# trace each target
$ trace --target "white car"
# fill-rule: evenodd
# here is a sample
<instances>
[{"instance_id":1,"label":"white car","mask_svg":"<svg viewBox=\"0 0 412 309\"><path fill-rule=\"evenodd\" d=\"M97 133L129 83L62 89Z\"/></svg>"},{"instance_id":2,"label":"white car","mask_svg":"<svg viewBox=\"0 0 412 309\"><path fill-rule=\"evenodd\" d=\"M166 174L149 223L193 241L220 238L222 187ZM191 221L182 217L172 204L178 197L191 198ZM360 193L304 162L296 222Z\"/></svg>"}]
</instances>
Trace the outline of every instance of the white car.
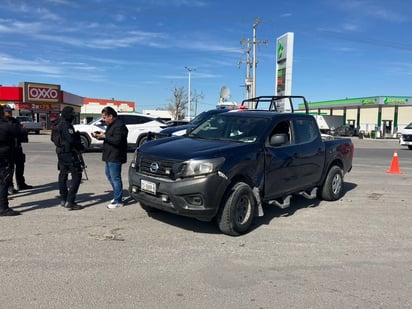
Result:
<instances>
[{"instance_id":1,"label":"white car","mask_svg":"<svg viewBox=\"0 0 412 309\"><path fill-rule=\"evenodd\" d=\"M163 121L156 117L134 113L118 113L118 118L122 120L128 129L128 146L135 148L146 142L148 132L158 132L162 130L162 126L165 125ZM102 147L103 145L103 141L92 137L91 133L98 131L106 131L106 126L102 120L102 117L87 124L78 124L74 125L74 129L80 133L82 143L86 150L91 148Z\"/></svg>"},{"instance_id":2,"label":"white car","mask_svg":"<svg viewBox=\"0 0 412 309\"><path fill-rule=\"evenodd\" d=\"M412 123L409 123L406 127L401 130L401 135L399 141L400 145L405 146L407 146L409 150L412 150Z\"/></svg>"}]
</instances>

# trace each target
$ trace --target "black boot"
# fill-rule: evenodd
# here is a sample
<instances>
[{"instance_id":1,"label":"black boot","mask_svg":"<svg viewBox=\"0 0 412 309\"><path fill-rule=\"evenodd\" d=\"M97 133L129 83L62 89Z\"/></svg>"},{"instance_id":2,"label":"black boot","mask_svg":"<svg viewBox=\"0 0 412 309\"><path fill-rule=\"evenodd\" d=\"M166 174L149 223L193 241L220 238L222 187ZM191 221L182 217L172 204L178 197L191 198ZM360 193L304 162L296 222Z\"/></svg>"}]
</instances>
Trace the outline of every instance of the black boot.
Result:
<instances>
[{"instance_id":1,"label":"black boot","mask_svg":"<svg viewBox=\"0 0 412 309\"><path fill-rule=\"evenodd\" d=\"M16 211L10 208L7 208L7 209L0 211L0 216L15 216L20 215L22 214L18 211Z\"/></svg>"}]
</instances>

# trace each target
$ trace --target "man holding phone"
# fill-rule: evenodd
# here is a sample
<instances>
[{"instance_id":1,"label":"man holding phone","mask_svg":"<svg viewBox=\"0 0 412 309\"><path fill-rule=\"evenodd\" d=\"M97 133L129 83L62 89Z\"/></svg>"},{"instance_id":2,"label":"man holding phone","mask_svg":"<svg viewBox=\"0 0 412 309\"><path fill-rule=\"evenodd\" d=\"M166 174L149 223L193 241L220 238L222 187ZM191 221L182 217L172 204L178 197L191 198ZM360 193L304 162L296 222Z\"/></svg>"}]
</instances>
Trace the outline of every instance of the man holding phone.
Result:
<instances>
[{"instance_id":1,"label":"man holding phone","mask_svg":"<svg viewBox=\"0 0 412 309\"><path fill-rule=\"evenodd\" d=\"M127 142L128 130L125 124L117 117L117 113L113 108L108 106L102 110L102 118L107 126L106 132L101 132L97 131L91 134L93 137L99 140L103 140L103 147L102 160L106 162L105 171L106 176L113 189L113 199L107 207L110 209L118 208L124 206L123 201L123 185L121 175L122 164L126 163L127 159L127 154L128 144Z\"/></svg>"}]
</instances>

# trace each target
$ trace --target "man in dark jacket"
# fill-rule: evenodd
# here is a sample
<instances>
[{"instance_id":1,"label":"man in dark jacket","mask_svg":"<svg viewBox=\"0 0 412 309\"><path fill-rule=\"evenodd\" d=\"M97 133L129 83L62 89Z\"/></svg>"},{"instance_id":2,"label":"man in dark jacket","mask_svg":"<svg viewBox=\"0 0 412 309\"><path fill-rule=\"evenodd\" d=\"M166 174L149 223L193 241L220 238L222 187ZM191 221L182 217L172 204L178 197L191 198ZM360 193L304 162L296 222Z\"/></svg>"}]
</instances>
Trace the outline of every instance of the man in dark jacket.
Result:
<instances>
[{"instance_id":1,"label":"man in dark jacket","mask_svg":"<svg viewBox=\"0 0 412 309\"><path fill-rule=\"evenodd\" d=\"M75 131L72 123L75 117L74 108L67 106L62 109L61 117L57 125L60 133L60 141L58 142L54 141L56 145L56 151L58 158L58 164L59 174L58 178L60 198L62 206L71 210L78 210L83 208L75 202L76 197L82 178L82 167L81 152L84 148L81 142L79 133ZM68 175L70 172L72 179L68 188Z\"/></svg>"},{"instance_id":2,"label":"man in dark jacket","mask_svg":"<svg viewBox=\"0 0 412 309\"><path fill-rule=\"evenodd\" d=\"M18 136L19 133L16 127L9 123L7 119L5 118L3 106L0 106L0 216L13 216L20 215L20 212L14 210L9 208L8 197L8 187L13 176L12 165L13 149L15 144L15 140Z\"/></svg>"},{"instance_id":3,"label":"man in dark jacket","mask_svg":"<svg viewBox=\"0 0 412 309\"><path fill-rule=\"evenodd\" d=\"M127 140L128 130L126 126L117 116L117 112L111 107L105 107L102 111L102 118L107 126L106 132L96 132L91 135L96 138L103 141L103 149L102 160L106 162L105 171L106 176L112 186L114 193L114 197L110 204L106 207L110 209L118 208L123 206L123 185L121 175L122 164L126 163L127 159L127 152L128 144Z\"/></svg>"},{"instance_id":4,"label":"man in dark jacket","mask_svg":"<svg viewBox=\"0 0 412 309\"><path fill-rule=\"evenodd\" d=\"M11 179L11 183L8 190L10 195L17 192L17 191L29 189L33 188L33 186L26 184L24 174L25 165L26 157L23 151L22 143L28 142L28 133L26 129L21 128L21 124L16 118L12 116L12 108L7 105L4 108L4 113L9 122L18 129L19 135L15 142L13 158L14 162L12 165L14 170L15 174L17 189L18 190L14 189L13 178Z\"/></svg>"}]
</instances>

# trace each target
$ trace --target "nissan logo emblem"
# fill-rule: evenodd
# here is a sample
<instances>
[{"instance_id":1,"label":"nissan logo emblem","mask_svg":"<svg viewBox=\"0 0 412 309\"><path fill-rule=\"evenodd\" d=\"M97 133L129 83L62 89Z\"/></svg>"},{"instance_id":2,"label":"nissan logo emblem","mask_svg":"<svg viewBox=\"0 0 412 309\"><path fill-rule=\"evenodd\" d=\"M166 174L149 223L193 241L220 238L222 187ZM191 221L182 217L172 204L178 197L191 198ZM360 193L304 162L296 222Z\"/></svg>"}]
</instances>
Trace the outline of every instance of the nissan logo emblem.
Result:
<instances>
[{"instance_id":1,"label":"nissan logo emblem","mask_svg":"<svg viewBox=\"0 0 412 309\"><path fill-rule=\"evenodd\" d=\"M156 173L157 172L159 168L159 164L156 162L153 162L153 164L152 162L150 166L150 170L152 173Z\"/></svg>"}]
</instances>

